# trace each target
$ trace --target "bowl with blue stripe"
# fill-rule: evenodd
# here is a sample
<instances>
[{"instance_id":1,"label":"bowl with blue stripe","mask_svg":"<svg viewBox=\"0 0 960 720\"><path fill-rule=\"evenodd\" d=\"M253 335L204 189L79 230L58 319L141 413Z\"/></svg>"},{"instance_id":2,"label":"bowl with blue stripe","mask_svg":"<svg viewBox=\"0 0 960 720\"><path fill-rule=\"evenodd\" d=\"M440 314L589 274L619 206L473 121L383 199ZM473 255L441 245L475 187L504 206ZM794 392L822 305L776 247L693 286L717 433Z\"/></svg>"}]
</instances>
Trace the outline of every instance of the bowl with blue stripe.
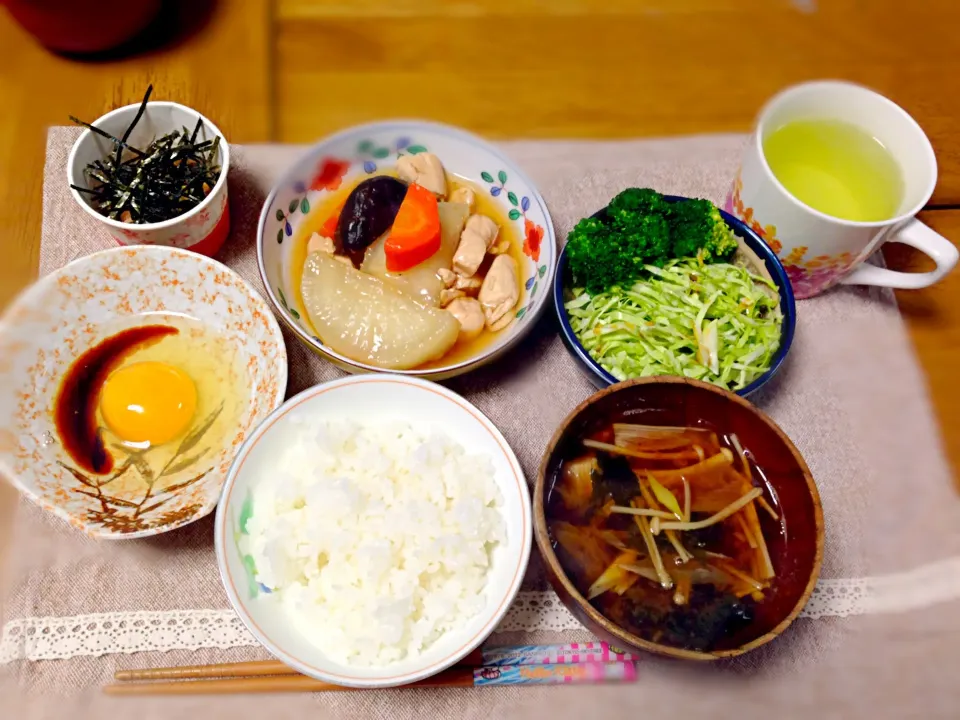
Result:
<instances>
[{"instance_id":1,"label":"bowl with blue stripe","mask_svg":"<svg viewBox=\"0 0 960 720\"><path fill-rule=\"evenodd\" d=\"M777 288L782 316L779 345L766 371L741 388L728 388L742 396L749 396L769 381L782 366L793 342L796 326L796 306L793 291L788 277L775 252L745 223L719 208L720 215L735 236L756 256L753 260L762 263L765 274ZM560 252L552 289L552 299L563 342L580 367L596 387L601 389L621 381L600 363L584 346L577 336L571 324L565 305L569 299L572 288L572 280L566 247ZM665 195L664 199L672 203L691 199L683 196ZM603 208L596 213L595 217L602 215L607 209Z\"/></svg>"}]
</instances>

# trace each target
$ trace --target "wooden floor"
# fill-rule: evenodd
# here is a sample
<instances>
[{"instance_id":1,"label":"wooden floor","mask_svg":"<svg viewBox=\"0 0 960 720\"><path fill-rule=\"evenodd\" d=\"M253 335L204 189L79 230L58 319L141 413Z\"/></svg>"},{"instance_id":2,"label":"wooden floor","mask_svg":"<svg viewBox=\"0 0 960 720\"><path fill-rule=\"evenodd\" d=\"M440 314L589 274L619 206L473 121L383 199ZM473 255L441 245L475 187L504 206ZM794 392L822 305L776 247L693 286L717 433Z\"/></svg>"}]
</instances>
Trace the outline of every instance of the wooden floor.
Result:
<instances>
[{"instance_id":1,"label":"wooden floor","mask_svg":"<svg viewBox=\"0 0 960 720\"><path fill-rule=\"evenodd\" d=\"M51 55L0 11L0 100L0 243L0 306L35 276L39 252L44 135L48 125L66 123L68 114L93 118L114 107L139 100L148 82L155 84L155 97L183 102L212 117L231 142L306 142L346 125L391 116L421 116L460 125L492 137L636 137L747 130L764 100L785 85L810 78L839 77L870 85L908 109L928 132L939 156L940 180L925 221L960 243L960 64L960 46L954 37L960 24L960 4L953 0L925 0L907 5L887 0L431 0L231 0L182 3L185 28L161 46L132 57L81 62ZM954 375L960 364L960 272L934 288L898 295L920 360L926 371L951 463L960 470L960 385ZM887 256L897 269L922 268L925 260L899 247Z\"/></svg>"}]
</instances>

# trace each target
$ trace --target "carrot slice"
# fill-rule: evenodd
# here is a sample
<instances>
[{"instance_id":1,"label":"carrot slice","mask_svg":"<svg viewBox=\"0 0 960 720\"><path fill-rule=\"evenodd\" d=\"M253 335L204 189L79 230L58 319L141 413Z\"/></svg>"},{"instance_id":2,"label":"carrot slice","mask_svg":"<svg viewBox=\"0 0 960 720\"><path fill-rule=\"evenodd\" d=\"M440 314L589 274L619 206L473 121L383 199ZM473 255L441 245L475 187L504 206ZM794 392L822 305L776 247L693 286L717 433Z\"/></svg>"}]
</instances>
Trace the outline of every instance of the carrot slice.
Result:
<instances>
[{"instance_id":1,"label":"carrot slice","mask_svg":"<svg viewBox=\"0 0 960 720\"><path fill-rule=\"evenodd\" d=\"M345 202L345 199L330 216L324 221L319 230L319 234L325 237L333 239Z\"/></svg>"},{"instance_id":2,"label":"carrot slice","mask_svg":"<svg viewBox=\"0 0 960 720\"><path fill-rule=\"evenodd\" d=\"M389 272L401 272L409 269L430 258L441 246L441 229L437 198L433 193L418 185L414 184L409 187L384 244L386 267Z\"/></svg>"}]
</instances>

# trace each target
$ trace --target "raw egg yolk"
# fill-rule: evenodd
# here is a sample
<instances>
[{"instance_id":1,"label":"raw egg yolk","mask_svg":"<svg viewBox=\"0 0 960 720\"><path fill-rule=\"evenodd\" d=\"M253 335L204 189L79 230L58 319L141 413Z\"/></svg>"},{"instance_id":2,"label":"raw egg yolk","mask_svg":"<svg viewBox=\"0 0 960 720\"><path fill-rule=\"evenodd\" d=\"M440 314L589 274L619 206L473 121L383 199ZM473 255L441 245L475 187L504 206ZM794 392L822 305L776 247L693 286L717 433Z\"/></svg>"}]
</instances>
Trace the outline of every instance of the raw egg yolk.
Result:
<instances>
[{"instance_id":1,"label":"raw egg yolk","mask_svg":"<svg viewBox=\"0 0 960 720\"><path fill-rule=\"evenodd\" d=\"M152 446L169 442L184 432L195 414L197 403L197 392L193 380L180 369L161 362L150 361L131 364L113 371L106 379L100 395L100 409L107 426L122 440L133 443L148 443Z\"/></svg>"}]
</instances>

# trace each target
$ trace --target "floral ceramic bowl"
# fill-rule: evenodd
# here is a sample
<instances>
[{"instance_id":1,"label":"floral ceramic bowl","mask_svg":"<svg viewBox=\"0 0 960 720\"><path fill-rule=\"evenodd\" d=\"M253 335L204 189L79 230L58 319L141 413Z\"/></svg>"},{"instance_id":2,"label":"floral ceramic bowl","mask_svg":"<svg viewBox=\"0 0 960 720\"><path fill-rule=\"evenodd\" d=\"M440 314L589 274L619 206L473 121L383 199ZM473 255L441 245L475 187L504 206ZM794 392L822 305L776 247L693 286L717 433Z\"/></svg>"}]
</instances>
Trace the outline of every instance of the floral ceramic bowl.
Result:
<instances>
[{"instance_id":1,"label":"floral ceramic bowl","mask_svg":"<svg viewBox=\"0 0 960 720\"><path fill-rule=\"evenodd\" d=\"M262 280L281 320L311 349L350 373L382 372L381 368L355 361L329 348L310 325L294 282L302 271L305 242L303 227L308 215L332 194L365 178L390 170L401 156L429 152L439 157L449 175L468 180L498 203L524 245L519 269L523 285L512 323L473 356L431 363L427 368L399 371L403 374L440 379L452 377L484 364L503 354L526 334L549 304L549 291L557 258L556 240L551 218L543 198L524 173L492 145L477 136L449 126L429 122L397 120L353 127L324 139L305 152L282 177L265 202L258 227L258 259Z\"/></svg>"},{"instance_id":2,"label":"floral ceramic bowl","mask_svg":"<svg viewBox=\"0 0 960 720\"><path fill-rule=\"evenodd\" d=\"M287 381L286 352L280 329L264 300L242 279L220 263L186 250L157 246L108 249L76 260L37 282L17 299L0 322L0 472L30 499L91 536L107 538L136 538L168 531L205 516L213 510L237 448L270 412L282 403ZM66 442L56 415L62 389L77 359L110 337L157 322L190 323L189 338L216 338L217 346L237 354L230 359L211 351L205 354L217 375L230 374L236 397L230 412L201 413L204 386L198 382L198 412L183 434L163 447L140 449L109 442L114 459L110 472L85 470ZM111 438L97 420L97 437ZM228 398L213 398L222 407Z\"/></svg>"}]
</instances>

